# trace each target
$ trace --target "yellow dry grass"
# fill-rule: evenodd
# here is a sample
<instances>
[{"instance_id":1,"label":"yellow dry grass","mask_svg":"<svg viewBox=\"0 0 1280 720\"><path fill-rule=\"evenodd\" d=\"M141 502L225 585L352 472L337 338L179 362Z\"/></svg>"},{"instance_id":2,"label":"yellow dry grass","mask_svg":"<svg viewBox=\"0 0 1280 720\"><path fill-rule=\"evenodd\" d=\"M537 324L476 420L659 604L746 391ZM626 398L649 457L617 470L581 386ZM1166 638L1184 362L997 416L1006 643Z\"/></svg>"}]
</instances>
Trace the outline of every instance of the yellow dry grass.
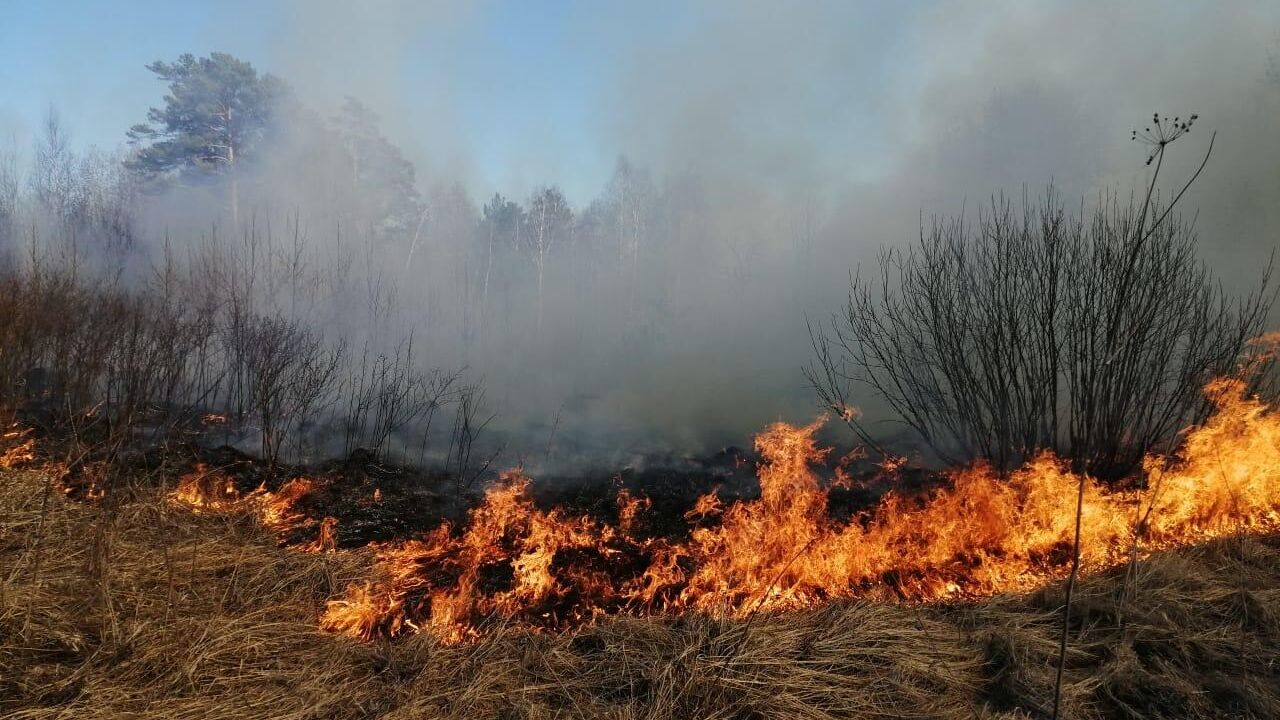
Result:
<instances>
[{"instance_id":1,"label":"yellow dry grass","mask_svg":"<svg viewBox=\"0 0 1280 720\"><path fill-rule=\"evenodd\" d=\"M1061 599L1060 589L963 605L915 607L878 603L848 603L745 622L702 617L610 619L557 638L502 628L477 644L445 648L424 635L388 643L364 644L320 633L316 621L325 600L369 572L369 552L314 555L283 549L249 518L198 517L166 504L160 489L132 489L96 505L69 501L49 490L47 478L35 472L0 472L0 716L11 718L309 719L314 718L671 718L1011 718L1039 716L1051 697ZM1138 565L1124 601L1122 572L1088 579L1079 587L1064 717L1280 717L1280 545L1268 538L1236 538L1149 559Z\"/></svg>"}]
</instances>

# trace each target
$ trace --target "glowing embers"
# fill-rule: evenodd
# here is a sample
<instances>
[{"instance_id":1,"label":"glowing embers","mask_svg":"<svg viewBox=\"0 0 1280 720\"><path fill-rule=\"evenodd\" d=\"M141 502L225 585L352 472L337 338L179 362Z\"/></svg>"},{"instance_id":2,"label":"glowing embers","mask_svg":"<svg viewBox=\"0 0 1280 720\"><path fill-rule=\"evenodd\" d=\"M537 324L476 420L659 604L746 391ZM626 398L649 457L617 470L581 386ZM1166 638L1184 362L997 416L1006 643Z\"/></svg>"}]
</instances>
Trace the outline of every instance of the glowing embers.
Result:
<instances>
[{"instance_id":1,"label":"glowing embers","mask_svg":"<svg viewBox=\"0 0 1280 720\"><path fill-rule=\"evenodd\" d=\"M445 525L418 539L379 547L374 581L349 587L344 596L329 603L321 622L327 629L367 639L426 629L453 643L475 636L491 625L507 623L556 630L605 613L653 614L694 610L725 616L804 607L837 598L866 597L918 601L985 595L1028 588L1065 574L1074 530L1076 492L1081 479L1048 453L1003 479L982 465L950 472L946 485L923 496L909 497L890 492L873 509L842 523L827 514L828 495L813 468L828 452L814 442L817 422L803 428L777 423L758 435L760 498L725 505L713 494L704 495L686 516L693 529L680 541L633 534L632 525L649 509L646 500L620 493L617 526L557 508L540 510L528 496L529 479L516 471L503 476L460 529ZM1147 458L1147 490L1110 491L1083 477L1082 560L1085 569L1097 569L1126 560L1139 540L1143 550L1189 544L1220 534L1280 528L1280 415L1245 394L1242 384L1222 379L1206 389L1216 408L1208 423L1189 432L1180 458Z\"/></svg>"}]
</instances>

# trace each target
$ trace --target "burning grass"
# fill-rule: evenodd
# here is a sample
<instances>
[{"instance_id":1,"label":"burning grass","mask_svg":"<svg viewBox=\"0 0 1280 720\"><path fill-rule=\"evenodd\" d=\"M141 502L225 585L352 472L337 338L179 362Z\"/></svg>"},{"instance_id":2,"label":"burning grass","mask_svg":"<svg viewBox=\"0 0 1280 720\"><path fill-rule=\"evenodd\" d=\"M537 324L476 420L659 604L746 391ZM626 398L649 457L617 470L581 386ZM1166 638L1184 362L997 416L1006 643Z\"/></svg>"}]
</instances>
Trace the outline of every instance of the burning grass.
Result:
<instances>
[{"instance_id":1,"label":"burning grass","mask_svg":"<svg viewBox=\"0 0 1280 720\"><path fill-rule=\"evenodd\" d=\"M1248 395L1240 381L1219 380L1206 390L1216 409L1207 423L1188 432L1180 458L1148 457L1145 485L1109 487L1071 473L1048 453L1002 479L982 465L949 473L949 483L920 498L890 493L874 507L844 523L828 513L829 495L812 467L827 453L814 442L818 422L804 428L777 423L758 436L760 498L724 504L715 494L704 495L686 516L692 528L684 539L634 533L631 526L646 512L644 500L623 492L618 497L617 525L557 507L542 510L530 499L530 480L519 472L507 473L459 528L446 524L420 537L378 548L375 579L348 587L345 597L330 602L321 622L325 628L366 639L427 629L449 643L473 639L504 623L558 631L606 614L654 615L695 611L721 617L750 618L758 613L811 608L831 601L861 598L915 602L978 597L1031 589L1066 575L1071 557L1077 487L1083 482L1082 563L1088 573L1116 566L1154 549L1184 546L1222 535L1280 529L1280 413Z\"/></svg>"},{"instance_id":2,"label":"burning grass","mask_svg":"<svg viewBox=\"0 0 1280 720\"><path fill-rule=\"evenodd\" d=\"M556 636L502 625L471 644L448 646L428 632L389 643L362 643L316 629L326 599L369 572L373 552L301 553L279 547L275 531L250 514L191 514L158 489L121 490L98 503L73 502L54 492L47 474L7 471L0 478L0 714L16 718L512 718L577 717L646 718L869 718L873 717L1004 718L1034 716L1050 696L1062 597L1057 584L1033 593L927 606L840 600L818 608L734 620L692 611L679 617L601 619ZM1126 586L1122 571L1089 577L1078 590L1066 690L1068 717L1275 717L1280 711L1280 541L1232 536L1142 560Z\"/></svg>"},{"instance_id":3,"label":"burning grass","mask_svg":"<svg viewBox=\"0 0 1280 720\"><path fill-rule=\"evenodd\" d=\"M832 512L833 488L858 483L837 469L834 485L820 480L816 429L778 423L757 436L759 495L705 492L669 519L671 498L647 497L623 485L607 514L539 499L527 475L509 472L466 513L449 514L438 492L395 481L403 472L351 460L313 475L256 462L227 449L205 450L181 462L158 458L132 475L114 464L50 462L20 429L5 434L0 482L0 711L13 717L314 718L546 717L685 718L1034 717L1044 715L1052 690L1063 601L1060 579L1069 563L1077 476L1046 455L1002 479L983 466L958 470L916 493L893 489L849 518ZM1146 481L1109 487L1084 478L1082 547L1087 578L1076 592L1064 691L1066 717L1276 717L1280 701L1280 412L1247 395L1239 382L1222 380L1206 389L1216 409L1206 424L1188 431L1178 457L1148 459ZM414 522L434 521L388 542L343 539L344 524L388 525L401 508L415 508Z\"/></svg>"}]
</instances>

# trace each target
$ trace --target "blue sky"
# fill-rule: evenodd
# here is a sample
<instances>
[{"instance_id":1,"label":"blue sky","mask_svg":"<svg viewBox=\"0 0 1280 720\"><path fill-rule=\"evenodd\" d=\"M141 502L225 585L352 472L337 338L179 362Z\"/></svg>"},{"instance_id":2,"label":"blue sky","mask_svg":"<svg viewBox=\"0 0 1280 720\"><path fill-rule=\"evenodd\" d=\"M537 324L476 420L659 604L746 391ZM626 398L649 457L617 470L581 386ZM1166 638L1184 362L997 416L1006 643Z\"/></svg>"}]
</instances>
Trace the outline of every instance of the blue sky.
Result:
<instances>
[{"instance_id":1,"label":"blue sky","mask_svg":"<svg viewBox=\"0 0 1280 720\"><path fill-rule=\"evenodd\" d=\"M0 143L13 136L24 149L49 105L57 106L77 146L116 147L165 90L143 66L184 53L230 52L290 81L306 104L327 115L347 95L356 96L383 115L385 133L414 160L424 181L459 179L480 199L496 189L519 198L541 183L559 183L574 204L583 205L601 189L621 153L661 174L689 168L727 178L755 177L792 190L899 179L913 192L916 184L964 178L981 196L997 185L1062 178L1068 165L1084 180L1110 178L1112 161L1127 168L1127 157L1112 143L1154 108L1209 110L1225 131L1255 103L1268 62L1280 51L1280 5L1272 3L1116 3L1079 0L986 3L721 0L631 2L611 1L275 0L168 1L0 0ZM1251 129L1242 128L1223 138L1249 144ZM1048 133L1041 123L1080 119Z\"/></svg>"},{"instance_id":2,"label":"blue sky","mask_svg":"<svg viewBox=\"0 0 1280 720\"><path fill-rule=\"evenodd\" d=\"M57 107L77 146L119 147L125 130L161 99L163 88L143 67L151 61L219 50L237 55L294 83L307 102L323 111L346 94L357 95L383 114L387 133L426 169L465 179L475 192L511 188L518 193L539 182L560 182L578 200L600 188L620 153L678 158L707 145L772 135L793 136L779 145L778 157L791 157L795 138L836 134L811 154L874 167L889 93L918 71L919 53L891 52L911 39L909 6L837 4L801 19L777 5L755 18L739 3L486 2L462 4L267 1L173 2L130 0L115 2L6 0L5 21L0 30L0 132L26 146L48 107ZM681 137L684 128L701 124L711 129Z\"/></svg>"},{"instance_id":3,"label":"blue sky","mask_svg":"<svg viewBox=\"0 0 1280 720\"><path fill-rule=\"evenodd\" d=\"M256 3L234 2L201 4L135 0L113 3L73 0L65 2L31 2L7 0L4 25L0 27L0 87L5 88L0 104L0 117L10 132L29 133L52 104L72 128L77 143L110 147L122 141L126 127L144 119L145 108L158 102L163 87L152 79L144 65L158 59L171 59L183 52L201 52L217 48L256 60L281 18L266 4L252 10ZM218 32L227 13L241 17L248 11L259 19L242 25L236 32Z\"/></svg>"}]
</instances>

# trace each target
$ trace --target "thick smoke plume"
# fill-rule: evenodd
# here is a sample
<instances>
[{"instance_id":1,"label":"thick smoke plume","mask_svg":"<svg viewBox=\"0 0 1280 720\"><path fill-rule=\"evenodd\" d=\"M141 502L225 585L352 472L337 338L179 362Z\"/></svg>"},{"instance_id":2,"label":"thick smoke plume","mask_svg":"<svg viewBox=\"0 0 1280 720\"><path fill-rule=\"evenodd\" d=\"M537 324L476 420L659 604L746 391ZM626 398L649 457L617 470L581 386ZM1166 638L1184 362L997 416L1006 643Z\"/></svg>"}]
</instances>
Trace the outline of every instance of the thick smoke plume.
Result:
<instances>
[{"instance_id":1,"label":"thick smoke plume","mask_svg":"<svg viewBox=\"0 0 1280 720\"><path fill-rule=\"evenodd\" d=\"M1037 193L1052 182L1060 194L1088 204L1107 188L1126 194L1145 186L1144 150L1129 142L1129 131L1154 112L1201 114L1197 135L1174 153L1168 178L1187 177L1215 129L1218 141L1207 171L1184 202L1196 209L1201 255L1241 289L1254 282L1280 227L1280 144L1273 139L1280 110L1280 11L1262 6L1053 3L908 7L709 3L671 19L672 8L605 10L585 3L533 28L550 36L514 40L495 31L512 6L310 2L283 6L284 39L246 59L290 84L260 159L240 175L233 208L224 185L137 192L129 251L99 261L142 278L168 253L188 258L229 243L246 263L286 259L330 280L299 294L283 285L262 289L261 303L305 318L352 347L395 353L412 337L415 363L465 371L468 381L483 384L488 443L532 467L622 463L661 453L688 454L739 442L768 421L808 419L817 409L801 371L811 352L805 319L820 319L841 303L851 272L885 245L905 246L917 238L922 215L971 213L994 193ZM20 171L0 157L0 208ZM548 59L590 65L590 72L565 73ZM72 133L93 118L65 116ZM862 404L873 421L880 411L870 395Z\"/></svg>"}]
</instances>

